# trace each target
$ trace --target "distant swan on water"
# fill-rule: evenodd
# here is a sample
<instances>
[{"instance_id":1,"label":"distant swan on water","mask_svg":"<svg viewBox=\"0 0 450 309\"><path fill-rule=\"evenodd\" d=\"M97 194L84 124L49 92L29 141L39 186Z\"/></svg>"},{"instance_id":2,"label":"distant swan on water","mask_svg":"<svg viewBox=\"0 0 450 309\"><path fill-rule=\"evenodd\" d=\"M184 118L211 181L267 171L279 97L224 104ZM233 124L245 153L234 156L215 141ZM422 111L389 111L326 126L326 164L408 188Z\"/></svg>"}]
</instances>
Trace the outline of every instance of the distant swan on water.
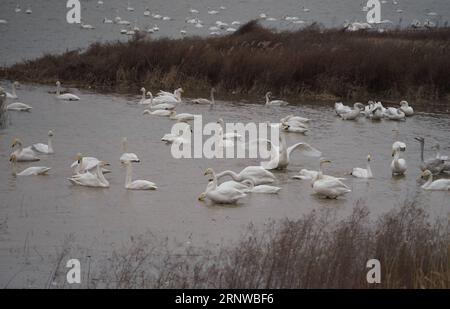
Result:
<instances>
[{"instance_id":1,"label":"distant swan on water","mask_svg":"<svg viewBox=\"0 0 450 309\"><path fill-rule=\"evenodd\" d=\"M46 175L51 168L49 167L39 166L33 167L29 167L22 171L18 173L16 171L16 166L17 158L14 154L10 156L10 161L12 164L12 174L15 176L27 176L42 175Z\"/></svg>"},{"instance_id":2,"label":"distant swan on water","mask_svg":"<svg viewBox=\"0 0 450 309\"><path fill-rule=\"evenodd\" d=\"M57 90L56 88L56 98L61 100L72 101L76 101L80 100L80 98L74 94L68 93L61 94L61 83L62 82L58 81L56 83Z\"/></svg>"}]
</instances>

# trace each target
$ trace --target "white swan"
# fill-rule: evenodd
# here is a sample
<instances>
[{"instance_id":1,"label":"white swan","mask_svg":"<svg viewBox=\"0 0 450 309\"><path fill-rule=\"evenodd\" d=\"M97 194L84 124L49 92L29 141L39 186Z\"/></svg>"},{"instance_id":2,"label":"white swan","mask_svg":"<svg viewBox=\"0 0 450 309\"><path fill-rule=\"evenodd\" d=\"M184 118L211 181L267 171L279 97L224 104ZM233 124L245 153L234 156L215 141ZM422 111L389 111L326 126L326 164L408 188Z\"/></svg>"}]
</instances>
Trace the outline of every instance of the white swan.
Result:
<instances>
[{"instance_id":1,"label":"white swan","mask_svg":"<svg viewBox=\"0 0 450 309\"><path fill-rule=\"evenodd\" d=\"M12 164L12 174L15 176L23 176L42 175L46 175L51 168L47 167L40 166L34 167L29 167L22 171L18 173L16 171L16 165L17 159L15 155L11 155L10 160Z\"/></svg>"},{"instance_id":2,"label":"white swan","mask_svg":"<svg viewBox=\"0 0 450 309\"><path fill-rule=\"evenodd\" d=\"M153 97L151 92L148 92L146 93L146 90L143 86L140 90L142 94L141 99L139 102L139 104L144 105L152 104L153 102ZM146 94L148 95L150 96L150 99L148 99L146 98Z\"/></svg>"},{"instance_id":3,"label":"white swan","mask_svg":"<svg viewBox=\"0 0 450 309\"><path fill-rule=\"evenodd\" d=\"M267 92L265 96L266 101L265 105L278 106L284 106L290 104L286 101L280 100L270 100L272 93L271 92Z\"/></svg>"},{"instance_id":4,"label":"white swan","mask_svg":"<svg viewBox=\"0 0 450 309\"><path fill-rule=\"evenodd\" d=\"M169 133L164 135L160 140L168 144L188 144L191 142L183 137L183 134L184 130L188 130L190 130L192 133L192 130L189 124L186 124L186 125L185 129L184 128L183 131L178 132L178 134Z\"/></svg>"},{"instance_id":5,"label":"white swan","mask_svg":"<svg viewBox=\"0 0 450 309\"><path fill-rule=\"evenodd\" d=\"M54 135L52 130L49 130L48 133L48 144L38 143L32 145L32 149L37 152L39 153L48 154L53 154L54 152L52 145L52 138Z\"/></svg>"},{"instance_id":6,"label":"white swan","mask_svg":"<svg viewBox=\"0 0 450 309\"><path fill-rule=\"evenodd\" d=\"M183 88L176 88L173 93L166 91L164 91L160 90L157 94L157 96L167 96L172 97L178 100L179 102L181 99L181 93L185 92L184 91Z\"/></svg>"},{"instance_id":7,"label":"white swan","mask_svg":"<svg viewBox=\"0 0 450 309\"><path fill-rule=\"evenodd\" d=\"M100 161L95 168L95 174L88 171L82 174L76 174L69 178L68 179L72 184L77 185L89 187L96 187L107 188L109 187L109 183L103 175L102 168L109 165L106 161Z\"/></svg>"},{"instance_id":8,"label":"white swan","mask_svg":"<svg viewBox=\"0 0 450 309\"><path fill-rule=\"evenodd\" d=\"M212 88L210 92L210 100L203 98L199 98L191 100L192 103L197 104L206 105L206 104L210 105L214 105L215 104L215 100L214 96L215 90L216 92L215 88Z\"/></svg>"},{"instance_id":9,"label":"white swan","mask_svg":"<svg viewBox=\"0 0 450 309\"><path fill-rule=\"evenodd\" d=\"M80 153L78 153L76 157L76 161L74 161L71 165L72 171L73 169L73 174L80 174L93 171L101 161L94 157L85 157ZM102 172L104 173L108 173L111 171L107 169L103 167L102 167Z\"/></svg>"},{"instance_id":10,"label":"white swan","mask_svg":"<svg viewBox=\"0 0 450 309\"><path fill-rule=\"evenodd\" d=\"M404 100L400 102L400 108L406 116L412 116L414 115L414 111L412 107L411 107L407 101Z\"/></svg>"},{"instance_id":11,"label":"white swan","mask_svg":"<svg viewBox=\"0 0 450 309\"><path fill-rule=\"evenodd\" d=\"M364 106L362 103L360 103L358 102L354 104L354 108L351 111L342 113L339 116L344 120L356 120L360 115L362 110L363 111L365 107Z\"/></svg>"},{"instance_id":12,"label":"white swan","mask_svg":"<svg viewBox=\"0 0 450 309\"><path fill-rule=\"evenodd\" d=\"M148 109L147 109L142 112L143 116L144 115L148 114L158 116L165 117L169 117L172 111L170 110L158 110L152 111Z\"/></svg>"},{"instance_id":13,"label":"white swan","mask_svg":"<svg viewBox=\"0 0 450 309\"><path fill-rule=\"evenodd\" d=\"M168 103L172 103L176 104L182 102L181 95L184 92L182 88L179 88L174 91L174 94L168 93L159 95L153 99L153 103L155 104Z\"/></svg>"},{"instance_id":14,"label":"white swan","mask_svg":"<svg viewBox=\"0 0 450 309\"><path fill-rule=\"evenodd\" d=\"M129 190L156 190L157 188L156 184L152 182L145 180L136 180L132 181L132 163L129 161L125 161L124 163L127 167L125 183L125 188Z\"/></svg>"},{"instance_id":15,"label":"white swan","mask_svg":"<svg viewBox=\"0 0 450 309\"><path fill-rule=\"evenodd\" d=\"M373 108L369 113L368 117L372 120L381 120L384 116L383 108L382 105L378 105L379 102L381 104L379 101L377 104L376 102Z\"/></svg>"},{"instance_id":16,"label":"white swan","mask_svg":"<svg viewBox=\"0 0 450 309\"><path fill-rule=\"evenodd\" d=\"M401 109L399 109L392 107L390 107L386 109L385 116L387 119L397 121L401 120L405 120L406 115L405 114Z\"/></svg>"},{"instance_id":17,"label":"white swan","mask_svg":"<svg viewBox=\"0 0 450 309\"><path fill-rule=\"evenodd\" d=\"M140 160L136 154L127 152L128 146L127 137L124 137L122 141L122 148L124 152L119 159L121 163L123 163L127 161L136 162L140 162Z\"/></svg>"},{"instance_id":18,"label":"white swan","mask_svg":"<svg viewBox=\"0 0 450 309\"><path fill-rule=\"evenodd\" d=\"M267 184L268 183L273 183L276 179L275 175L269 171L260 166L248 166L238 173L228 170L221 172L216 175L218 179L225 176L230 176L234 180L238 182L242 182L242 181L247 179L252 180L255 185Z\"/></svg>"},{"instance_id":19,"label":"white swan","mask_svg":"<svg viewBox=\"0 0 450 309\"><path fill-rule=\"evenodd\" d=\"M319 171L305 169L301 169L298 175L294 175L292 178L296 179L305 180L312 180L318 176ZM329 179L346 180L346 178L335 177L333 176L327 175L323 175L321 176L325 179Z\"/></svg>"},{"instance_id":20,"label":"white swan","mask_svg":"<svg viewBox=\"0 0 450 309\"><path fill-rule=\"evenodd\" d=\"M241 182L244 184L248 184L248 189L245 189L244 192L256 193L269 194L278 194L281 189L282 188L274 186L266 185L259 185L255 186L254 182L252 180L248 179Z\"/></svg>"},{"instance_id":21,"label":"white swan","mask_svg":"<svg viewBox=\"0 0 450 309\"><path fill-rule=\"evenodd\" d=\"M355 167L357 168L353 168L351 175L357 178L362 178L366 179L373 178L373 174L370 166L370 162L372 158L370 154L367 157L367 164L366 169Z\"/></svg>"},{"instance_id":22,"label":"white swan","mask_svg":"<svg viewBox=\"0 0 450 309\"><path fill-rule=\"evenodd\" d=\"M16 86L17 88L20 84L18 83L20 82L14 81L11 86L12 88L12 89L11 93L6 92L6 97L10 99L17 99L18 97L16 91Z\"/></svg>"},{"instance_id":23,"label":"white swan","mask_svg":"<svg viewBox=\"0 0 450 309\"><path fill-rule=\"evenodd\" d=\"M205 200L206 197L215 203L222 204L234 204L240 199L245 197L247 195L242 191L238 190L230 186L224 185L217 186L217 179L213 179L213 180L209 182L207 186L206 191L201 194L198 199L201 201ZM209 175L212 176L212 169L207 169L204 174L205 176Z\"/></svg>"},{"instance_id":24,"label":"white swan","mask_svg":"<svg viewBox=\"0 0 450 309\"><path fill-rule=\"evenodd\" d=\"M321 158L319 172L315 178L312 181L311 185L316 194L323 197L335 199L341 196L351 192L350 188L341 181L335 178L323 178L323 165L326 163L331 163L331 161L322 159Z\"/></svg>"},{"instance_id":25,"label":"white swan","mask_svg":"<svg viewBox=\"0 0 450 309\"><path fill-rule=\"evenodd\" d=\"M393 152L392 155L394 158L391 164L391 167L392 175L404 175L407 169L406 159L400 158L400 151L402 151L401 149L396 147L397 148L393 148Z\"/></svg>"},{"instance_id":26,"label":"white swan","mask_svg":"<svg viewBox=\"0 0 450 309\"><path fill-rule=\"evenodd\" d=\"M336 102L334 106L336 114L339 116L342 114L348 113L352 111L352 109L348 106L345 105L341 102Z\"/></svg>"},{"instance_id":27,"label":"white swan","mask_svg":"<svg viewBox=\"0 0 450 309\"><path fill-rule=\"evenodd\" d=\"M73 101L77 101L81 99L80 98L74 94L68 93L61 94L61 85L60 81L57 81L56 84L57 87L56 92L56 97L61 100Z\"/></svg>"},{"instance_id":28,"label":"white swan","mask_svg":"<svg viewBox=\"0 0 450 309\"><path fill-rule=\"evenodd\" d=\"M292 123L294 124L307 126L307 122L308 124L310 121L310 119L298 116L295 116L291 114L281 119L280 122L282 123L284 122L289 124Z\"/></svg>"},{"instance_id":29,"label":"white swan","mask_svg":"<svg viewBox=\"0 0 450 309\"><path fill-rule=\"evenodd\" d=\"M201 116L188 113L183 113L177 114L175 110L172 110L170 114L169 118L173 120L177 120L179 122L186 122L196 119L194 118Z\"/></svg>"},{"instance_id":30,"label":"white swan","mask_svg":"<svg viewBox=\"0 0 450 309\"><path fill-rule=\"evenodd\" d=\"M23 148L22 141L16 138L14 138L12 145L13 150L15 146L16 146L20 147L12 153L11 156L13 155L15 156L17 161L20 162L34 161L38 161L41 159L37 157L37 156L35 152L31 149L31 145L30 147Z\"/></svg>"},{"instance_id":31,"label":"white swan","mask_svg":"<svg viewBox=\"0 0 450 309\"><path fill-rule=\"evenodd\" d=\"M450 179L441 179L433 181L433 175L431 171L427 170L426 170L422 172L421 177L427 179L426 183L425 183L420 187L425 190L444 191L450 190Z\"/></svg>"},{"instance_id":32,"label":"white swan","mask_svg":"<svg viewBox=\"0 0 450 309\"><path fill-rule=\"evenodd\" d=\"M439 174L444 170L445 164L445 160L442 159L437 157L424 160L424 153L425 139L422 137L415 137L415 141L416 140L420 143L421 151L420 155L421 163L420 167L422 171L429 170L435 175Z\"/></svg>"},{"instance_id":33,"label":"white swan","mask_svg":"<svg viewBox=\"0 0 450 309\"><path fill-rule=\"evenodd\" d=\"M6 106L6 110L13 111L29 111L33 108L31 106L23 103L17 102L9 104Z\"/></svg>"},{"instance_id":34,"label":"white swan","mask_svg":"<svg viewBox=\"0 0 450 309\"><path fill-rule=\"evenodd\" d=\"M292 124L287 124L289 123L282 122L281 125L282 130L286 132L298 133L302 133L303 134L309 131L309 129L304 127L304 126Z\"/></svg>"},{"instance_id":35,"label":"white swan","mask_svg":"<svg viewBox=\"0 0 450 309\"><path fill-rule=\"evenodd\" d=\"M261 166L268 170L277 169L284 169L289 165L291 153L295 150L297 150L302 154L307 156L316 157L321 157L321 152L313 147L306 143L297 143L289 147L286 146L286 141L283 135L281 133L279 136L279 146L274 145L271 141L266 140L262 139L258 140L271 144L271 158L269 162L261 162Z\"/></svg>"}]
</instances>

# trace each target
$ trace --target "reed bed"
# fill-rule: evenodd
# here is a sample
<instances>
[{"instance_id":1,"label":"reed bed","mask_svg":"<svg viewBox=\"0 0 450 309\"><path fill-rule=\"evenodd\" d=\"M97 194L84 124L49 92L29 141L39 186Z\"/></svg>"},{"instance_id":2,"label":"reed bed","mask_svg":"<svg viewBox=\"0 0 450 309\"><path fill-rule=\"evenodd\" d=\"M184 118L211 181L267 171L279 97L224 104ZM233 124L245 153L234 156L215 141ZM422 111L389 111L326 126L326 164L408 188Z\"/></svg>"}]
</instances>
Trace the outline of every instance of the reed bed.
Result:
<instances>
[{"instance_id":1,"label":"reed bed","mask_svg":"<svg viewBox=\"0 0 450 309\"><path fill-rule=\"evenodd\" d=\"M52 84L58 79L67 84L97 88L105 87L120 90L136 92L143 86L152 89L173 89L180 86L189 91L205 91L213 86L225 93L262 94L269 90L278 95L302 97L349 98L380 96L392 98L448 99L450 88L450 28L439 28L425 31L395 30L382 33L374 32L348 32L341 29L324 29L315 24L295 32L279 32L264 28L254 20L244 25L233 34L214 38L189 37L182 39L154 39L139 33L127 42L95 43L85 50L68 51L60 55L45 55L35 60L19 63L0 71L0 78Z\"/></svg>"},{"instance_id":2,"label":"reed bed","mask_svg":"<svg viewBox=\"0 0 450 309\"><path fill-rule=\"evenodd\" d=\"M123 288L223 288L227 289L244 288L430 288L450 289L450 223L448 219L430 219L426 211L412 202L407 202L401 206L375 220L369 218L369 210L360 203L355 206L350 216L338 220L332 211L314 211L297 220L285 220L268 224L262 230L250 225L239 242L216 249L198 248L184 245L169 251L166 241L157 242L155 237L134 238L130 247L115 252L102 271L95 275L95 282L90 287ZM366 266L367 260L376 258L381 262L381 284L367 284L366 275L369 270Z\"/></svg>"}]
</instances>

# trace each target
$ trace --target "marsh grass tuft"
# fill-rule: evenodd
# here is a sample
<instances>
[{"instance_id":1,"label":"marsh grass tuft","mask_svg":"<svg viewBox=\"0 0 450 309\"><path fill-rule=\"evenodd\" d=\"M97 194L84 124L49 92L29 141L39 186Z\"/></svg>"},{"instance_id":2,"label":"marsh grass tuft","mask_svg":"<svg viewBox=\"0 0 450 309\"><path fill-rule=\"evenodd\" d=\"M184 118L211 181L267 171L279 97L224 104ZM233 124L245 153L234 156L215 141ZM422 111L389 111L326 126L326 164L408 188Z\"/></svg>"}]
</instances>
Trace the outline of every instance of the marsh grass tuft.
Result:
<instances>
[{"instance_id":1,"label":"marsh grass tuft","mask_svg":"<svg viewBox=\"0 0 450 309\"><path fill-rule=\"evenodd\" d=\"M111 87L121 90L138 91L141 86L156 89L172 89L180 86L192 90L206 90L213 86L226 92L261 94L269 90L279 95L289 95L305 97L348 98L377 96L433 99L444 98L450 93L450 45L450 28L440 28L427 31L395 30L383 33L371 32L346 32L341 29L323 29L315 24L304 29L292 32L276 32L262 27L255 20L244 25L233 34L215 38L190 37L176 40L164 38L155 40L139 34L128 42L94 43L86 51L69 51L61 55L45 55L35 60L17 64L0 71L0 78L53 84L56 79L76 85L95 87Z\"/></svg>"}]
</instances>

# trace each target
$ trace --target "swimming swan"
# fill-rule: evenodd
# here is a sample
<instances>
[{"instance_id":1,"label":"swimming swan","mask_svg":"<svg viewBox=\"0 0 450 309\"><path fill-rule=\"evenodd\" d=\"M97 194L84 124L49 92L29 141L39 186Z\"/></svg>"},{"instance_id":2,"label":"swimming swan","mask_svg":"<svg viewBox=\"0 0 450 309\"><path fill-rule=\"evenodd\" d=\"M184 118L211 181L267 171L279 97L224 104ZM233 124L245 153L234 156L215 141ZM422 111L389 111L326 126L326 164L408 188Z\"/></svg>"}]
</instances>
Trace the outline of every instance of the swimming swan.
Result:
<instances>
[{"instance_id":1,"label":"swimming swan","mask_svg":"<svg viewBox=\"0 0 450 309\"><path fill-rule=\"evenodd\" d=\"M334 106L336 114L339 116L342 114L348 113L352 111L352 109L348 106L345 105L341 102L336 102Z\"/></svg>"},{"instance_id":2,"label":"swimming swan","mask_svg":"<svg viewBox=\"0 0 450 309\"><path fill-rule=\"evenodd\" d=\"M267 184L268 183L273 183L276 179L275 175L269 171L260 166L248 166L238 173L232 172L234 171L228 170L224 171L216 175L218 179L225 176L230 176L234 181L241 182L247 179L252 180L255 185Z\"/></svg>"},{"instance_id":3,"label":"swimming swan","mask_svg":"<svg viewBox=\"0 0 450 309\"><path fill-rule=\"evenodd\" d=\"M319 172L315 178L312 181L311 185L315 193L320 196L333 199L337 199L338 197L346 194L351 192L350 188L340 180L331 178L323 178L323 164L332 162L330 160L320 159L320 165Z\"/></svg>"},{"instance_id":4,"label":"swimming swan","mask_svg":"<svg viewBox=\"0 0 450 309\"><path fill-rule=\"evenodd\" d=\"M6 110L15 111L31 111L32 107L29 105L23 103L17 102L9 104L6 106Z\"/></svg>"},{"instance_id":5,"label":"swimming swan","mask_svg":"<svg viewBox=\"0 0 450 309\"><path fill-rule=\"evenodd\" d=\"M86 157L81 154L81 153L77 153L76 160L72 163L71 167L73 171L73 174L80 174L93 171L101 161L94 157ZM102 172L104 173L108 173L111 171L107 169L103 167L102 167Z\"/></svg>"},{"instance_id":6,"label":"swimming swan","mask_svg":"<svg viewBox=\"0 0 450 309\"><path fill-rule=\"evenodd\" d=\"M214 177L214 179L208 183L206 191L201 194L198 199L201 201L204 201L206 197L215 203L222 204L234 204L240 199L245 197L246 195L244 192L230 186L226 185L222 185L218 186L217 183L217 178ZM203 175L208 176L213 176L214 173L212 169L208 168Z\"/></svg>"},{"instance_id":7,"label":"swimming swan","mask_svg":"<svg viewBox=\"0 0 450 309\"><path fill-rule=\"evenodd\" d=\"M272 93L271 92L267 92L265 96L266 101L265 105L268 106L268 105L275 106L284 106L290 104L286 101L280 100L270 100Z\"/></svg>"},{"instance_id":8,"label":"swimming swan","mask_svg":"<svg viewBox=\"0 0 450 309\"><path fill-rule=\"evenodd\" d=\"M195 117L199 117L199 115L189 114L191 113L185 113L177 114L175 110L172 110L169 116L169 118L173 120L177 120L179 122L187 122L195 119Z\"/></svg>"},{"instance_id":9,"label":"swimming swan","mask_svg":"<svg viewBox=\"0 0 450 309\"><path fill-rule=\"evenodd\" d=\"M407 101L404 100L400 102L400 108L406 116L412 116L414 115L414 111L412 107L411 107Z\"/></svg>"},{"instance_id":10,"label":"swimming swan","mask_svg":"<svg viewBox=\"0 0 450 309\"><path fill-rule=\"evenodd\" d=\"M405 151L398 147L393 147L393 150L392 155L394 158L391 164L391 167L392 175L404 175L407 169L406 159L400 158L400 151Z\"/></svg>"},{"instance_id":11,"label":"swimming swan","mask_svg":"<svg viewBox=\"0 0 450 309\"><path fill-rule=\"evenodd\" d=\"M353 170L351 173L351 175L357 178L362 178L366 179L373 178L373 176L372 171L370 166L370 162L372 158L370 154L367 157L367 165L366 169L355 167L357 168L353 168Z\"/></svg>"},{"instance_id":12,"label":"swimming swan","mask_svg":"<svg viewBox=\"0 0 450 309\"><path fill-rule=\"evenodd\" d=\"M18 87L20 85L18 81L14 81L11 86L12 88L12 89L11 93L6 92L6 97L10 99L17 99L18 97L16 93L16 87Z\"/></svg>"},{"instance_id":13,"label":"swimming swan","mask_svg":"<svg viewBox=\"0 0 450 309\"><path fill-rule=\"evenodd\" d=\"M32 145L32 149L37 152L39 153L48 154L53 154L54 152L52 145L52 138L54 135L52 130L49 130L48 133L48 144L38 143Z\"/></svg>"},{"instance_id":14,"label":"swimming swan","mask_svg":"<svg viewBox=\"0 0 450 309\"><path fill-rule=\"evenodd\" d=\"M12 174L15 176L23 176L42 175L46 175L51 168L47 167L40 166L36 167L29 167L22 171L18 173L16 171L16 165L17 159L15 155L14 154L10 156L10 161L12 164Z\"/></svg>"},{"instance_id":15,"label":"swimming swan","mask_svg":"<svg viewBox=\"0 0 450 309\"><path fill-rule=\"evenodd\" d=\"M348 112L344 112L338 115L344 120L356 120L360 115L362 110L363 111L365 107L364 106L362 103L360 103L358 102L354 104L354 108L350 111Z\"/></svg>"},{"instance_id":16,"label":"swimming swan","mask_svg":"<svg viewBox=\"0 0 450 309\"><path fill-rule=\"evenodd\" d=\"M60 81L57 81L56 84L57 87L56 92L56 97L61 100L72 101L76 101L80 100L80 98L74 94L68 93L61 94L61 85Z\"/></svg>"},{"instance_id":17,"label":"swimming swan","mask_svg":"<svg viewBox=\"0 0 450 309\"><path fill-rule=\"evenodd\" d=\"M122 141L122 148L124 152L121 156L120 158L120 162L123 163L127 161L136 162L140 162L140 160L136 154L134 153L129 153L127 152L128 146L127 138L125 136Z\"/></svg>"},{"instance_id":18,"label":"swimming swan","mask_svg":"<svg viewBox=\"0 0 450 309\"><path fill-rule=\"evenodd\" d=\"M208 104L209 105L213 105L215 104L215 100L214 96L215 90L216 92L215 88L212 88L210 92L210 100L203 98L199 98L191 100L192 103L196 104L200 104L204 105Z\"/></svg>"},{"instance_id":19,"label":"swimming swan","mask_svg":"<svg viewBox=\"0 0 450 309\"><path fill-rule=\"evenodd\" d=\"M14 155L16 158L17 162L37 161L41 160L37 156L35 152L31 149L31 145L30 147L23 148L22 143L22 141L16 138L13 141L11 148L12 146L13 150L15 146L16 146L20 147L12 153L11 156Z\"/></svg>"},{"instance_id":20,"label":"swimming swan","mask_svg":"<svg viewBox=\"0 0 450 309\"><path fill-rule=\"evenodd\" d=\"M427 170L426 170L422 172L421 177L422 178L427 179L426 183L421 186L422 189L426 190L445 191L450 190L450 179L441 179L433 181L433 175L431 171Z\"/></svg>"},{"instance_id":21,"label":"swimming swan","mask_svg":"<svg viewBox=\"0 0 450 309\"><path fill-rule=\"evenodd\" d=\"M148 109L145 110L141 113L144 115L145 115L147 114L152 115L164 117L169 117L172 111L170 110L158 110L152 111Z\"/></svg>"},{"instance_id":22,"label":"swimming swan","mask_svg":"<svg viewBox=\"0 0 450 309\"><path fill-rule=\"evenodd\" d=\"M132 181L132 163L129 161L125 161L124 163L127 167L125 183L125 188L129 190L156 190L157 188L156 184L152 182L145 180L136 180Z\"/></svg>"},{"instance_id":23,"label":"swimming swan","mask_svg":"<svg viewBox=\"0 0 450 309\"><path fill-rule=\"evenodd\" d=\"M68 179L72 184L77 185L89 187L94 187L109 188L109 182L105 178L102 171L104 167L110 165L104 161L100 161L96 166L95 174L88 171L82 174L76 174L69 178ZM81 162L78 163L81 164Z\"/></svg>"}]
</instances>

